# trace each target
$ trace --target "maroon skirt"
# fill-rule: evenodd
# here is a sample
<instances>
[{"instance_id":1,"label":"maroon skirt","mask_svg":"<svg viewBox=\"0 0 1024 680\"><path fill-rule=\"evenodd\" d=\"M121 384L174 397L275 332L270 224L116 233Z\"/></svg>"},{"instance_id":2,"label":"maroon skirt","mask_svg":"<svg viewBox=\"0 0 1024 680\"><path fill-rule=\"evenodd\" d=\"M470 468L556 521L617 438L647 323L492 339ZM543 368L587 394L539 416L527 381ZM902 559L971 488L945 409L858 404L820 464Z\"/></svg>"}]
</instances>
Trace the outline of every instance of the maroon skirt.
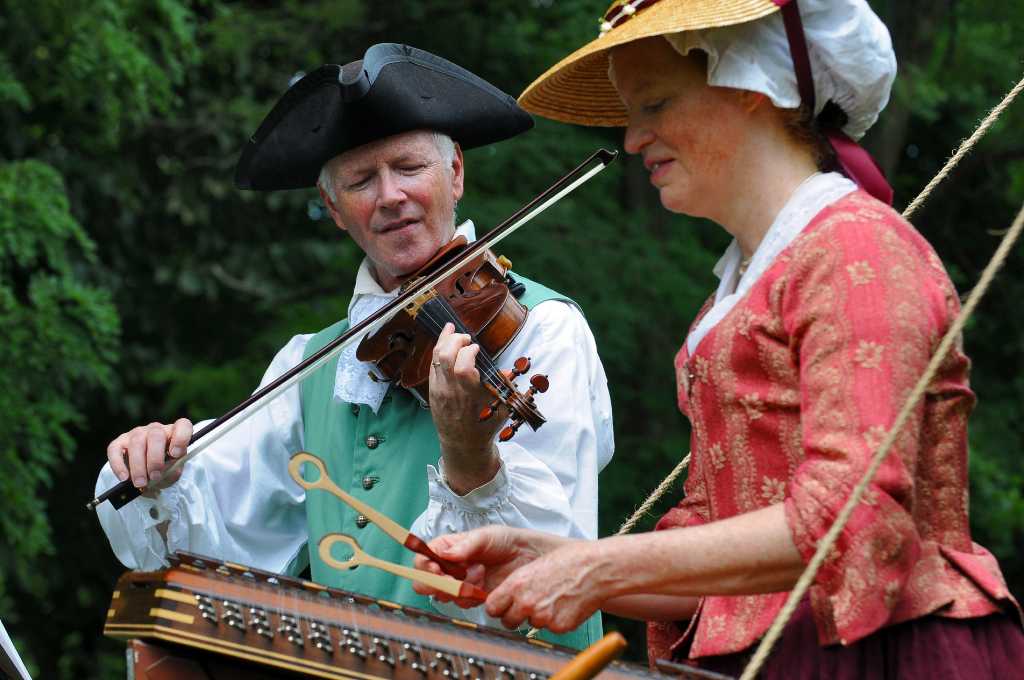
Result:
<instances>
[{"instance_id":1,"label":"maroon skirt","mask_svg":"<svg viewBox=\"0 0 1024 680\"><path fill-rule=\"evenodd\" d=\"M764 680L999 680L1024 679L1024 632L1015 618L1001 613L972 619L954 619L936 616L929 616L885 628L849 646L833 645L823 647L818 644L816 628L809 603L804 600L783 632L758 677ZM753 653L751 649L732 654L698 659L696 665L703 669L737 677L742 673Z\"/></svg>"}]
</instances>

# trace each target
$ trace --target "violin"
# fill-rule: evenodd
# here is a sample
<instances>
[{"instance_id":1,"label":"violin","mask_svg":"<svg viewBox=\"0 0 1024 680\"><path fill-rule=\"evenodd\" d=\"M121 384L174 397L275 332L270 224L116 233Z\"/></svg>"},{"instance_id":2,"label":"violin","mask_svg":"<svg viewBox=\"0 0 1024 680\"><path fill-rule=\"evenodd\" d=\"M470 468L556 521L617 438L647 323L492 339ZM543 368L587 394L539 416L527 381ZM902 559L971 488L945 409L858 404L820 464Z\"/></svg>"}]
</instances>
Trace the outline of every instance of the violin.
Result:
<instances>
[{"instance_id":1,"label":"violin","mask_svg":"<svg viewBox=\"0 0 1024 680\"><path fill-rule=\"evenodd\" d=\"M370 373L372 379L393 382L411 391L425 405L429 404L429 379L433 349L445 323L453 323L456 332L468 334L480 348L476 358L476 366L482 383L495 399L479 413L480 421L492 417L503 405L511 415L510 423L499 434L499 441L509 441L524 422L536 431L546 420L535 406L535 395L546 391L550 384L545 374L532 375L528 390L520 393L512 380L530 370L530 357L518 357L509 375L498 369L494 360L511 342L522 328L527 318L527 308L516 299L516 293L522 294L522 285L514 282L508 272L511 264L505 257L498 258L488 249L460 264L449 275L409 303L377 331L366 336L357 347L358 360L374 364L383 378ZM465 237L459 236L441 249L402 286L401 290L414 285L424 277L452 262L469 246Z\"/></svg>"},{"instance_id":2,"label":"violin","mask_svg":"<svg viewBox=\"0 0 1024 680\"><path fill-rule=\"evenodd\" d=\"M464 263L478 256L490 247L520 228L540 213L598 173L614 160L617 154L600 148L578 166L507 219L467 247L446 264L410 283L395 300L347 330L329 343L225 413L193 434L185 455L173 461L165 473L165 479L170 478L175 471L259 409L282 394L366 333L374 333L411 303L429 296L426 292L446 279ZM120 482L86 503L86 509L93 510L107 500L117 510L141 495L130 479ZM513 389L508 395L509 402L518 405L530 401ZM498 408L493 402L481 415ZM529 370L521 361L516 369ZM500 396L503 390L495 387ZM158 481L154 488L162 488Z\"/></svg>"}]
</instances>

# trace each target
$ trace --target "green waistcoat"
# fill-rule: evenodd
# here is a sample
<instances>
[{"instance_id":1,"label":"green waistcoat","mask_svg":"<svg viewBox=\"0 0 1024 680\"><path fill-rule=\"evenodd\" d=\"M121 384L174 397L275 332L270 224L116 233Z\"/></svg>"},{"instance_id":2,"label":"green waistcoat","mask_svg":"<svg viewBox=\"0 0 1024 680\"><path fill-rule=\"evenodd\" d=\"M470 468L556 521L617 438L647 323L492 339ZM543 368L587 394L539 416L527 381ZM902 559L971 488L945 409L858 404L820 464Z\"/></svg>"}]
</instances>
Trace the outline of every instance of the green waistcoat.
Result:
<instances>
[{"instance_id":1,"label":"green waistcoat","mask_svg":"<svg viewBox=\"0 0 1024 680\"><path fill-rule=\"evenodd\" d=\"M368 406L341 402L333 397L337 363L336 357L305 379L300 387L305 449L323 459L333 482L352 495L364 501L405 527L410 527L427 506L429 498L425 472L427 464L436 465L440 457L440 447L431 415L406 389L390 389L376 415ZM294 574L302 570L308 561L314 581L329 586L354 591L398 604L431 610L429 598L414 593L409 581L366 566L341 572L328 566L318 557L317 544L325 534L339 532L352 536L366 553L389 562L412 565L413 553L393 540L372 524L358 527L356 512L326 491L307 491L306 506L309 534L308 548L288 568ZM581 649L601 638L601 622L599 612L576 630L560 636L542 632L540 636L550 641ZM569 299L537 283L515 276L527 288L520 301L529 308L548 299ZM349 328L345 319L317 333L306 345L306 358ZM336 559L343 560L348 556L343 547L336 547Z\"/></svg>"}]
</instances>

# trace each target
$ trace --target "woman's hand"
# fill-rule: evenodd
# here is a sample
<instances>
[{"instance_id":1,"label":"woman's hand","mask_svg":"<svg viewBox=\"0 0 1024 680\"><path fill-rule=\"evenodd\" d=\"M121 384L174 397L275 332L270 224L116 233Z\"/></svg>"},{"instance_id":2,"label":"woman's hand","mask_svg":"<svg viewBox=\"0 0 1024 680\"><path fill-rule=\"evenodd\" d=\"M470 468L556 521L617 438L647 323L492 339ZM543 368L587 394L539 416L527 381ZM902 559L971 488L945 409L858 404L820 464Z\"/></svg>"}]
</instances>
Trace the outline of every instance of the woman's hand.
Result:
<instances>
[{"instance_id":1,"label":"woman's hand","mask_svg":"<svg viewBox=\"0 0 1024 680\"><path fill-rule=\"evenodd\" d=\"M606 602L615 613L649 619L670 620L692 617L699 596L759 594L791 590L805 565L793 543L782 503L703 525L589 541L560 537L529 530L494 526L435 539L430 545L441 557L469 565L469 581L491 592L486 602L487 613L514 629L524 622L559 633L574 629ZM416 566L441 574L439 566L417 556ZM419 586L417 593L436 594Z\"/></svg>"},{"instance_id":2,"label":"woman's hand","mask_svg":"<svg viewBox=\"0 0 1024 680\"><path fill-rule=\"evenodd\" d=\"M429 547L442 558L468 566L466 581L489 591L497 587L519 568L532 562L544 555L570 543L574 545L581 542L575 540L531 530L499 526L491 526L467 532L442 536L430 542ZM425 585L413 583L414 591L424 595L429 595L442 602L455 602L458 606L466 608L480 605L476 600L462 600L437 591ZM438 574L444 573L436 563L418 554L415 558L415 566L419 569Z\"/></svg>"},{"instance_id":3,"label":"woman's hand","mask_svg":"<svg viewBox=\"0 0 1024 680\"><path fill-rule=\"evenodd\" d=\"M527 621L534 627L547 629L556 633L568 632L576 628L601 607L603 601L612 594L601 577L607 570L602 568L604 547L597 541L572 541L544 555L525 563L506 577L490 594L486 602L487 615L500 619L506 627L514 629Z\"/></svg>"}]
</instances>

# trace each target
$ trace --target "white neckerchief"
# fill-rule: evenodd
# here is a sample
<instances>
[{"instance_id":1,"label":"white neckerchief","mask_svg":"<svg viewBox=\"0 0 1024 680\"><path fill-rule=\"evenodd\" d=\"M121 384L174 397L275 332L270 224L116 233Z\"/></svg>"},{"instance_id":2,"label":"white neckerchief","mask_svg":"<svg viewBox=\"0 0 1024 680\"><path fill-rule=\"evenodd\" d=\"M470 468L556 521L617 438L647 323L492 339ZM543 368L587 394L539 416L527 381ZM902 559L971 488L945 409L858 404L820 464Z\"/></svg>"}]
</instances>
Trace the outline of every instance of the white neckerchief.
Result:
<instances>
[{"instance_id":1,"label":"white neckerchief","mask_svg":"<svg viewBox=\"0 0 1024 680\"><path fill-rule=\"evenodd\" d=\"M805 180L794 191L775 219L754 253L746 270L740 278L739 273L742 257L738 242L734 239L713 269L720 280L713 305L686 339L689 354L693 354L700 342L734 307L772 264L776 258L801 232L822 209L858 188L852 181L838 173L816 173Z\"/></svg>"},{"instance_id":2,"label":"white neckerchief","mask_svg":"<svg viewBox=\"0 0 1024 680\"><path fill-rule=\"evenodd\" d=\"M356 358L356 351L359 343L352 343L339 354L333 395L335 399L349 403L368 405L377 414L390 383L372 380L369 373L375 370L373 364L360 361ZM372 274L368 259L364 258L358 270L353 293L348 310L349 327L359 323L397 297L399 292L398 288L390 292L384 291ZM456 228L455 236L464 235L470 243L475 240L475 226L471 220L467 220Z\"/></svg>"}]
</instances>

